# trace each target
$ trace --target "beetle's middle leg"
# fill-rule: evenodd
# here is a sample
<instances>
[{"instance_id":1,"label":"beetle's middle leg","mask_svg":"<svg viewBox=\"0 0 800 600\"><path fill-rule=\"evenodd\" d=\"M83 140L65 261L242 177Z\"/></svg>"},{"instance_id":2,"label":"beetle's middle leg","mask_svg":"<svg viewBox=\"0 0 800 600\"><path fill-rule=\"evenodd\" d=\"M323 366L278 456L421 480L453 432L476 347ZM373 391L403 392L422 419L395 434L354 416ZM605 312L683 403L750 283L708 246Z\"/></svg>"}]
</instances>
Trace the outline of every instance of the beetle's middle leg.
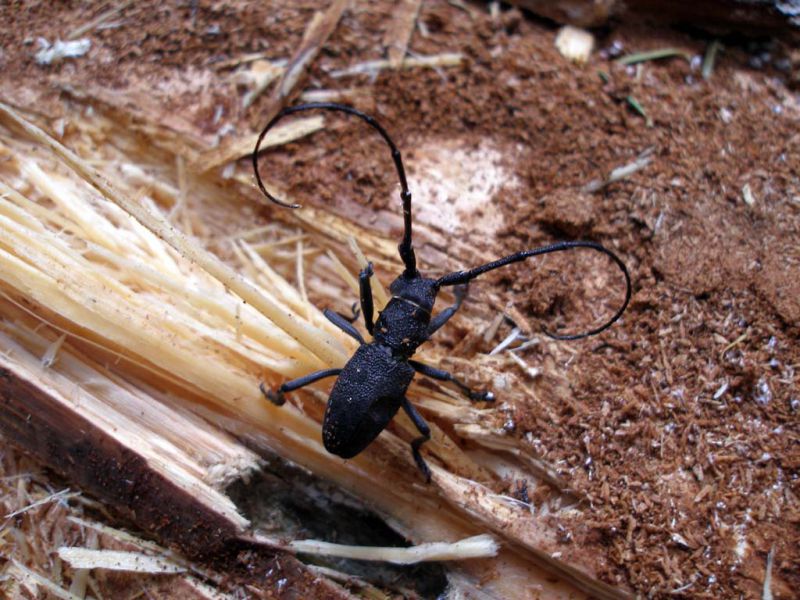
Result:
<instances>
[{"instance_id":1,"label":"beetle's middle leg","mask_svg":"<svg viewBox=\"0 0 800 600\"><path fill-rule=\"evenodd\" d=\"M495 397L491 391L481 392L474 391L469 387L451 374L447 372L413 360L408 360L413 369L421 374L440 381L451 382L458 386L464 394L474 401L494 401Z\"/></svg>"},{"instance_id":2,"label":"beetle's middle leg","mask_svg":"<svg viewBox=\"0 0 800 600\"><path fill-rule=\"evenodd\" d=\"M402 406L405 412L422 435L412 441L411 446L414 460L427 482L430 482L431 476L430 469L422 457L419 450L421 445L430 439L430 429L424 419L410 402L404 396Z\"/></svg>"},{"instance_id":3,"label":"beetle's middle leg","mask_svg":"<svg viewBox=\"0 0 800 600\"><path fill-rule=\"evenodd\" d=\"M275 405L280 406L285 403L285 393L290 392L315 382L326 377L337 376L342 372L341 368L330 369L318 371L296 379L284 383L276 391L266 388L263 382L259 385L259 388L266 398Z\"/></svg>"},{"instance_id":4,"label":"beetle's middle leg","mask_svg":"<svg viewBox=\"0 0 800 600\"><path fill-rule=\"evenodd\" d=\"M448 321L460 308L468 293L469 283L457 285L454 289L455 304L443 310L433 317L428 327L427 336L430 337Z\"/></svg>"}]
</instances>

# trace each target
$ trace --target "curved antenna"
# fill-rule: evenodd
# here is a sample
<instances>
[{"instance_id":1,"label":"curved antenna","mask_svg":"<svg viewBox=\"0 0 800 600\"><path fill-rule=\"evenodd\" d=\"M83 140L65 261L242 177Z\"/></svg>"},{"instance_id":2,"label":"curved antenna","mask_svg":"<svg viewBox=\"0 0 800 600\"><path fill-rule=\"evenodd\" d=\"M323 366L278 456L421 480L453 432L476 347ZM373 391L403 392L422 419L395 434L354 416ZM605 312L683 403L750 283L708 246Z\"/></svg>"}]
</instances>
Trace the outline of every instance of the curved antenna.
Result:
<instances>
[{"instance_id":1,"label":"curved antenna","mask_svg":"<svg viewBox=\"0 0 800 600\"><path fill-rule=\"evenodd\" d=\"M271 119L259 135L252 156L253 167L258 187L265 196L273 202L282 206L295 209L302 205L296 204L288 204L280 200L269 193L264 185L258 169L258 157L261 145L267 133L271 129L283 118L294 113L309 110L327 110L343 112L360 118L375 129L381 136L389 147L401 186L401 198L403 203L404 233L402 240L398 247L400 255L405 267L405 277L413 277L416 273L416 261L412 243L411 193L409 189L402 160L401 153L385 129L372 117L352 107L335 103L315 102L284 108Z\"/></svg>"},{"instance_id":2,"label":"curved antenna","mask_svg":"<svg viewBox=\"0 0 800 600\"><path fill-rule=\"evenodd\" d=\"M465 283L486 272L535 256L556 252L571 250L575 248L589 248L600 252L610 257L621 270L626 280L626 292L623 304L608 321L601 326L583 333L566 335L557 335L550 332L543 327L543 332L550 337L557 340L574 340L595 335L607 329L620 318L627 307L632 294L632 288L630 276L626 266L618 256L610 250L598 243L586 241L565 241L513 254L467 271L459 271L451 273L440 278L436 282L439 287Z\"/></svg>"}]
</instances>

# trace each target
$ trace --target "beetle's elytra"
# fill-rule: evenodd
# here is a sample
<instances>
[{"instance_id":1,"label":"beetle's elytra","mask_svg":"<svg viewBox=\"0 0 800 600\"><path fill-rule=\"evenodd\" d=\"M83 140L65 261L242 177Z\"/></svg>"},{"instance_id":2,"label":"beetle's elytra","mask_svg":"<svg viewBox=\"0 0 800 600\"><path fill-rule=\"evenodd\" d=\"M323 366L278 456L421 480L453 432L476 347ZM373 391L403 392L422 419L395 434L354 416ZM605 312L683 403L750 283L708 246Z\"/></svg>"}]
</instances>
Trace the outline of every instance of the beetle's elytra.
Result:
<instances>
[{"instance_id":1,"label":"beetle's elytra","mask_svg":"<svg viewBox=\"0 0 800 600\"><path fill-rule=\"evenodd\" d=\"M400 152L386 131L374 118L348 106L332 103L309 103L283 109L268 123L259 136L252 158L257 183L261 191L273 202L291 208L299 207L281 202L266 190L258 170L258 154L265 135L283 117L305 110L331 110L353 115L365 121L380 134L389 147L400 182L404 221L404 234L398 248L405 270L390 286L392 297L375 322L371 288L372 264L359 273L361 311L367 330L374 340L368 344L347 317L328 309L323 312L329 320L361 344L344 368L319 371L283 384L276 390L261 389L269 400L278 405L284 404L286 393L327 377L338 376L329 397L322 428L324 446L331 453L347 459L359 454L379 435L401 407L421 433L411 444L413 458L426 479L430 480L430 470L420 454L420 446L430 438L430 428L406 397L406 391L416 373L457 385L472 401L493 401L492 392L476 392L447 372L411 359L417 348L426 341L456 313L465 298L468 282L486 272L535 256L586 247L605 254L621 269L627 283L624 303L605 324L587 332L571 335L546 334L556 339L571 340L601 333L621 317L631 297L631 281L626 266L616 254L596 242L586 241L565 241L516 253L472 269L450 273L437 279L425 278L417 269L412 240L411 197ZM455 286L455 303L433 316L433 309L438 292L444 286Z\"/></svg>"}]
</instances>

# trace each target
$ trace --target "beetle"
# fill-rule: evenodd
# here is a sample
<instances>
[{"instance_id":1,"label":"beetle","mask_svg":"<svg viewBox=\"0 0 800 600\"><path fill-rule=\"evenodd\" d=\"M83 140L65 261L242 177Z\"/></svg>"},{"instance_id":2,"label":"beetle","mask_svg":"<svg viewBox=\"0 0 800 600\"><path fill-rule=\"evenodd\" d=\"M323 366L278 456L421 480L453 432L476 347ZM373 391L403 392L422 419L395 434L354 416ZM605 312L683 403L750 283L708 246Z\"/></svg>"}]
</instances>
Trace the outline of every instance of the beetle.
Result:
<instances>
[{"instance_id":1,"label":"beetle","mask_svg":"<svg viewBox=\"0 0 800 600\"><path fill-rule=\"evenodd\" d=\"M317 102L284 108L271 119L259 135L252 157L256 181L261 192L274 203L290 208L299 208L298 204L288 204L273 196L265 187L258 169L258 155L264 137L282 118L298 112L312 110L337 111L360 118L377 131L389 147L400 183L404 230L398 249L405 270L390 285L391 298L375 321L371 281L373 270L371 263L359 272L360 309L367 330L374 340L367 343L352 323L359 316L355 306L352 319L327 308L323 314L336 326L359 342L359 347L343 368L321 370L282 384L276 389L268 389L262 382L261 391L274 404L283 405L286 394L324 378L337 376L327 404L322 427L323 442L327 451L346 459L358 455L384 430L401 407L421 434L411 442L412 457L426 480L430 482L430 469L420 454L420 446L430 439L430 428L405 395L416 372L442 382L452 382L472 401L494 401L494 395L490 391L477 392L449 373L411 359L415 352L459 310L466 296L469 282L484 273L539 255L585 248L604 253L619 267L625 277L626 291L623 304L604 325L580 334L556 335L542 329L549 337L560 340L574 340L601 333L621 317L631 299L631 279L625 264L615 253L598 243L591 241L564 241L515 253L471 269L456 271L437 278L424 277L418 270L412 240L411 196L400 151L382 126L372 117L352 107L335 103ZM433 309L439 290L454 285L455 303L433 316Z\"/></svg>"}]
</instances>

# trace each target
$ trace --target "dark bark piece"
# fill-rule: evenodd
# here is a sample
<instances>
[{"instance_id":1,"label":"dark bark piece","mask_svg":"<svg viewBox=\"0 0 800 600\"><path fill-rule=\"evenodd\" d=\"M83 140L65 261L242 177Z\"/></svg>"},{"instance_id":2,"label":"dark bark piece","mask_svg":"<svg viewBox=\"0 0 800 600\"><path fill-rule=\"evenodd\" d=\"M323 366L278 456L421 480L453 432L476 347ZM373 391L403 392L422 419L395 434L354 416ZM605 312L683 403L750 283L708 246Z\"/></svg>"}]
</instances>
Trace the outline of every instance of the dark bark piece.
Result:
<instances>
[{"instance_id":1,"label":"dark bark piece","mask_svg":"<svg viewBox=\"0 0 800 600\"><path fill-rule=\"evenodd\" d=\"M800 0L781 1L773 0L702 0L698 2L674 2L667 0L630 0L626 2L617 0L562 0L555 2L544 0L510 0L511 3L558 22L584 27L596 27L605 24L611 16L619 16L625 19L644 17L662 22L689 24L715 33L770 34L797 36L800 32Z\"/></svg>"},{"instance_id":2,"label":"dark bark piece","mask_svg":"<svg viewBox=\"0 0 800 600\"><path fill-rule=\"evenodd\" d=\"M306 567L291 555L244 538L242 523L234 522L149 466L146 458L135 448L127 446L84 416L45 381L38 381L28 369L4 355L0 355L0 434L63 476L76 487L106 504L117 514L148 533L164 545L177 546L188 558L211 565L216 569L231 575L231 583L247 583L272 592L281 598L350 598L346 592L334 584L309 572Z\"/></svg>"}]
</instances>

